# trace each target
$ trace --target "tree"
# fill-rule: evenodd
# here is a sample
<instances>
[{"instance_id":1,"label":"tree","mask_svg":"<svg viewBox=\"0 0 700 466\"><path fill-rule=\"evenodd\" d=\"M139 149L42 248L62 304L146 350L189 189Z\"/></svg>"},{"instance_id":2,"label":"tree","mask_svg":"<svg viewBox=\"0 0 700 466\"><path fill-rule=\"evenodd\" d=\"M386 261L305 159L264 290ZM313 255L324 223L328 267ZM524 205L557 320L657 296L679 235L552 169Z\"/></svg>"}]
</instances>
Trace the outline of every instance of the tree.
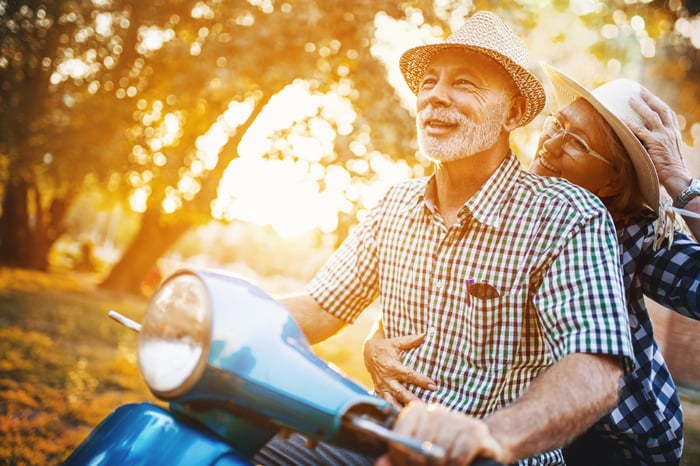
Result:
<instances>
[{"instance_id":1,"label":"tree","mask_svg":"<svg viewBox=\"0 0 700 466\"><path fill-rule=\"evenodd\" d=\"M320 119L336 131L333 148L319 164L343 168L358 183L377 181L375 173L353 169L358 158L383 157L417 166L414 123L398 93L388 85L385 66L372 51L377 18L395 18L436 36L445 36L476 8L500 12L530 44L546 43L546 51L531 47L531 54L558 63L554 50L586 54L596 65L590 76L602 80L614 77L610 70L642 69L641 80L664 79L678 84L678 96L661 95L686 112L688 123L700 119L686 102L688 93L696 92L697 50L675 20L691 21L690 12L680 5L672 11L664 4L627 2L589 3L598 9L572 11L569 1L536 0L430 2L290 0L279 4L260 0L226 2L185 0L140 2L133 0L0 1L0 158L0 174L4 188L2 217L0 221L0 263L44 269L49 248L63 230L62 220L85 176L99 179L115 201L132 208L142 216L140 229L102 285L112 289L135 292L155 262L187 229L210 221L224 171L239 154L239 145L275 96L302 80L312 95L337 94L352 104L352 131L343 129L320 108L274 135L281 142L301 133L312 138L314 126ZM226 139L219 146L205 150L206 134L215 127L226 127ZM543 24L573 24L590 37L585 44L571 30L549 31ZM356 220L355 212L339 212L338 241ZM303 158L287 148L271 147L265 157L287 159ZM231 105L251 105L242 119L230 124ZM328 188L322 175L317 182L321 191ZM656 47L655 59L648 52L650 43Z\"/></svg>"},{"instance_id":2,"label":"tree","mask_svg":"<svg viewBox=\"0 0 700 466\"><path fill-rule=\"evenodd\" d=\"M136 51L139 40L137 27L129 27L129 19L164 13L148 4L116 2L99 7L89 0L71 2L53 1L24 1L0 2L0 151L5 169L2 174L4 189L2 218L0 222L0 263L43 270L47 267L47 254L52 244L64 231L63 218L85 175L91 172L103 178L120 169L119 163L114 163L114 154L128 153L123 143L124 121L129 121L133 108L133 101L127 98L134 81L140 86L138 74L133 72L141 61Z\"/></svg>"},{"instance_id":3,"label":"tree","mask_svg":"<svg viewBox=\"0 0 700 466\"><path fill-rule=\"evenodd\" d=\"M141 230L102 285L111 289L134 292L147 269L142 268L154 262L189 226L200 224L209 219L210 206L216 197L218 184L229 161L237 156L237 148L247 129L255 120L270 99L297 79L303 79L311 83L312 92L329 92L341 79L373 79L379 84L357 93L352 102L358 107L374 107L368 118L377 129L387 128L377 133L394 136L374 139L373 143L383 150L412 156L411 138L399 136L410 133L412 126L408 115L395 98L378 98L374 92L385 85L381 78L384 74L383 64L370 54L368 43L375 11L382 6L393 8L392 13L399 14L391 2L354 2L351 9L334 2L289 2L279 11L266 12L249 6L242 11L233 11L223 3L210 12L211 21L196 23L198 30L218 31L218 36L208 32L195 58L177 52L192 48L186 41L173 41L158 51L181 67L185 60L196 61L201 87L193 87L188 83L189 89L201 89L203 96L191 91L157 89L160 95L179 95L170 108L185 114L184 108L204 107L191 100L199 98L199 103L226 105L232 100L241 101L252 96L256 104L245 123L232 132L215 165L197 179L197 192L188 199L181 196L176 213L168 215L162 209L168 186L174 186L181 173L179 163L171 166L177 170L167 173L161 169L152 189ZM206 115L202 113L200 121L191 111L187 121L183 123L181 141L167 152L167 160L174 160L173 151L183 151L190 154L191 160L196 160L196 141L205 128L197 122L207 123ZM354 156L346 148L338 147L334 164ZM231 83L231 86L211 88L211 81ZM150 237L158 237L158 242L143 242ZM202 67L200 63L212 63L212 68ZM220 23L218 18L229 18ZM166 86L174 85L172 79Z\"/></svg>"},{"instance_id":4,"label":"tree","mask_svg":"<svg viewBox=\"0 0 700 466\"><path fill-rule=\"evenodd\" d=\"M67 206L82 176L91 172L117 186L123 196L135 188L148 188L148 209L142 229L159 229L157 246L165 250L187 227L209 218L209 205L216 192L216 184L226 165L224 161L198 175L196 192L179 196L176 212L166 212L162 205L178 184L181 173L197 161L197 141L231 102L254 97L258 104L248 123L252 122L267 100L300 76L313 81L318 93L338 79L338 67L371 66L363 71L382 77L383 71L367 49L367 32L379 3L356 2L356 14L331 2L289 2L279 11L268 12L265 5L193 2L113 2L96 10L92 2L57 2L17 2L3 8L3 56L16 58L3 66L3 150L8 164L5 202L17 207L4 209L0 260L5 263L45 269L47 262L29 260L22 251L41 251L35 255L41 258L61 231L49 238L32 218L46 218L48 198L60 199ZM122 267L116 267L104 285L133 291L139 275L144 274L134 257L143 256L142 263L154 262L143 251L155 251L152 244L135 244L124 256ZM152 135L161 129L167 116L180 124L176 140L164 144ZM406 113L397 106L377 117L396 127ZM230 160L245 131L234 134L224 154ZM38 173L44 154L51 154L51 169ZM45 243L40 249L27 240L28 233ZM127 270L132 279L126 285L119 270ZM136 238L153 237L153 232L142 232ZM71 134L76 138L55 138L58 134ZM70 64L87 70L69 70ZM153 47L148 39L163 43ZM26 206L13 200L27 199ZM390 1L385 4L400 14Z\"/></svg>"}]
</instances>

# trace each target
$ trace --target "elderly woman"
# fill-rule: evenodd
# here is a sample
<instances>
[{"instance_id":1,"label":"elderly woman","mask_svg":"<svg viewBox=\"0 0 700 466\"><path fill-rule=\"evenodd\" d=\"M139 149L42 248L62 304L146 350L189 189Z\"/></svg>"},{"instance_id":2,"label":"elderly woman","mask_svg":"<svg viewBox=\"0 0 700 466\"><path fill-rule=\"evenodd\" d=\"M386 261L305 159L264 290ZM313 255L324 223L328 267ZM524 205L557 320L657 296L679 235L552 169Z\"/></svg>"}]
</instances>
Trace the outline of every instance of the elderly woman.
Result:
<instances>
[{"instance_id":1,"label":"elderly woman","mask_svg":"<svg viewBox=\"0 0 700 466\"><path fill-rule=\"evenodd\" d=\"M675 384L654 338L652 323L643 299L644 295L677 312L700 320L700 246L683 232L674 210L692 217L693 232L698 236L697 215L686 209L697 209L700 197L694 188L698 183L690 178L680 156L676 116L657 98L632 80L614 80L590 92L556 69L545 66L562 108L547 118L530 171L539 175L565 178L597 195L608 208L617 228L637 368L621 382L619 403L616 407L564 450L568 465L640 465L679 464L683 443L682 412ZM401 405L415 399L410 387L437 390L440 384L402 364L400 358L421 344L424 335L410 335L384 340L382 322L378 321L373 334L365 341L365 363L373 379L376 393ZM663 149L674 153L659 159L664 168L664 179L673 184L674 206L660 193L659 182L652 159L640 139L657 152Z\"/></svg>"}]
</instances>

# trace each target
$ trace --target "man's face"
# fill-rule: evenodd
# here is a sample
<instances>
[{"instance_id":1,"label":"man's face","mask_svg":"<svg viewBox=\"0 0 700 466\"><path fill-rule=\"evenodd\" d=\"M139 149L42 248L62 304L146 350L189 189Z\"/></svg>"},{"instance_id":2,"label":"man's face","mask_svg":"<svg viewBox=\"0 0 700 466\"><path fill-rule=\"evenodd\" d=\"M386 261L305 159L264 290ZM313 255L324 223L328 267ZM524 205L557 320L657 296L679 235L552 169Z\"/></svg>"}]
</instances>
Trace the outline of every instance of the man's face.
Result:
<instances>
[{"instance_id":1,"label":"man's face","mask_svg":"<svg viewBox=\"0 0 700 466\"><path fill-rule=\"evenodd\" d=\"M482 54L457 48L449 48L435 54L432 58L424 76L417 100L417 131L419 147L425 156L434 161L445 162L457 160L474 155L492 147L501 133L509 108L510 99L515 93L514 84L503 68L498 63Z\"/></svg>"},{"instance_id":2,"label":"man's face","mask_svg":"<svg viewBox=\"0 0 700 466\"><path fill-rule=\"evenodd\" d=\"M607 124L591 104L582 99L577 99L550 118L545 126L539 140L536 156L529 170L537 175L562 177L602 197L610 194L603 189L614 179L616 172L612 165L595 156L599 154L605 158L610 146L603 132L595 129Z\"/></svg>"}]
</instances>

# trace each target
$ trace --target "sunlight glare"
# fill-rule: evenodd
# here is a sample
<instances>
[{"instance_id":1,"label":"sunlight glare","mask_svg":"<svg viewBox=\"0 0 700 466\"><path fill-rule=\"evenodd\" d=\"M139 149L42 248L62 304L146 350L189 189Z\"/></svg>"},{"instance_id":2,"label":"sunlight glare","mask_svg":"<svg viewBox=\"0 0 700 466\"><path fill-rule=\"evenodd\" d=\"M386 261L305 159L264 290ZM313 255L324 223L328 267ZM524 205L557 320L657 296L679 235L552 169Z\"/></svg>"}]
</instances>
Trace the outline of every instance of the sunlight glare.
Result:
<instances>
[{"instance_id":1,"label":"sunlight glare","mask_svg":"<svg viewBox=\"0 0 700 466\"><path fill-rule=\"evenodd\" d=\"M95 17L95 32L99 35L103 37L109 37L113 35L113 17L112 13L108 12L100 12Z\"/></svg>"},{"instance_id":2,"label":"sunlight glare","mask_svg":"<svg viewBox=\"0 0 700 466\"><path fill-rule=\"evenodd\" d=\"M569 3L571 9L574 14L578 16L583 16L597 12L601 6L597 0L571 0Z\"/></svg>"},{"instance_id":3,"label":"sunlight glare","mask_svg":"<svg viewBox=\"0 0 700 466\"><path fill-rule=\"evenodd\" d=\"M58 65L56 72L53 73L51 77L51 81L54 85L64 81L69 78L78 79L87 78L92 72L97 71L83 60L76 58L69 58Z\"/></svg>"},{"instance_id":4,"label":"sunlight glare","mask_svg":"<svg viewBox=\"0 0 700 466\"><path fill-rule=\"evenodd\" d=\"M149 194L149 189L146 187L142 187L135 190L129 198L129 202L130 206L133 211L138 213L142 213L146 211L147 201Z\"/></svg>"},{"instance_id":5,"label":"sunlight glare","mask_svg":"<svg viewBox=\"0 0 700 466\"><path fill-rule=\"evenodd\" d=\"M197 19L213 19L215 15L214 11L209 5L204 2L200 1L195 4L190 13L192 18Z\"/></svg>"},{"instance_id":6,"label":"sunlight glare","mask_svg":"<svg viewBox=\"0 0 700 466\"><path fill-rule=\"evenodd\" d=\"M149 27L141 27L138 32L139 40L140 40L137 46L137 51L142 54L153 51L158 50L163 47L164 44L175 37L174 31L171 29L162 29L156 26L151 26Z\"/></svg>"},{"instance_id":7,"label":"sunlight glare","mask_svg":"<svg viewBox=\"0 0 700 466\"><path fill-rule=\"evenodd\" d=\"M349 182L349 174L341 167L323 167L322 160L333 154L336 131L333 125L351 130L356 115L350 102L341 95L312 93L308 83L297 80L271 99L247 132L239 147L240 158L231 162L219 187L219 195L212 208L214 217L229 220L240 219L263 225L269 224L281 235L287 237L301 234L317 227L330 232L337 227L338 205L344 201L344 188ZM331 185L323 193L319 192L318 181L326 177ZM271 153L282 154L282 160L266 160L262 158ZM274 133L291 129L287 138L280 138Z\"/></svg>"},{"instance_id":8,"label":"sunlight glare","mask_svg":"<svg viewBox=\"0 0 700 466\"><path fill-rule=\"evenodd\" d=\"M415 96L405 82L398 66L400 56L403 52L412 47L436 42L445 38L435 36L436 31L428 27L421 27L424 19L418 10L415 15L411 15L409 20L397 20L384 13L377 14L374 22L376 30L371 47L371 53L386 65L387 73L387 79L397 93L403 106L412 113L415 108Z\"/></svg>"},{"instance_id":9,"label":"sunlight glare","mask_svg":"<svg viewBox=\"0 0 700 466\"><path fill-rule=\"evenodd\" d=\"M170 214L176 211L178 206L178 203L175 198L171 197L166 197L166 199L164 199L162 204L163 210L166 214Z\"/></svg>"},{"instance_id":10,"label":"sunlight glare","mask_svg":"<svg viewBox=\"0 0 700 466\"><path fill-rule=\"evenodd\" d=\"M187 175L181 178L178 183L178 189L181 193L186 194L195 194L199 191L201 187L198 181L191 176Z\"/></svg>"},{"instance_id":11,"label":"sunlight glare","mask_svg":"<svg viewBox=\"0 0 700 466\"><path fill-rule=\"evenodd\" d=\"M230 163L220 188L214 211L220 212L221 218L229 221L235 218L261 225L270 224L281 236L288 237L307 232L317 226L328 223L330 217L335 217L335 210L328 212L328 203L319 202L318 184L308 178L305 163L296 164L290 160L269 160L250 158L243 159L239 158Z\"/></svg>"},{"instance_id":12,"label":"sunlight glare","mask_svg":"<svg viewBox=\"0 0 700 466\"><path fill-rule=\"evenodd\" d=\"M316 162L321 160L324 154L324 152L320 139L291 134L288 139L290 144L291 152L295 154L302 154L305 159L312 162Z\"/></svg>"},{"instance_id":13,"label":"sunlight glare","mask_svg":"<svg viewBox=\"0 0 700 466\"><path fill-rule=\"evenodd\" d=\"M697 16L690 22L690 32L689 37L692 44L696 49L700 49L700 20Z\"/></svg>"}]
</instances>

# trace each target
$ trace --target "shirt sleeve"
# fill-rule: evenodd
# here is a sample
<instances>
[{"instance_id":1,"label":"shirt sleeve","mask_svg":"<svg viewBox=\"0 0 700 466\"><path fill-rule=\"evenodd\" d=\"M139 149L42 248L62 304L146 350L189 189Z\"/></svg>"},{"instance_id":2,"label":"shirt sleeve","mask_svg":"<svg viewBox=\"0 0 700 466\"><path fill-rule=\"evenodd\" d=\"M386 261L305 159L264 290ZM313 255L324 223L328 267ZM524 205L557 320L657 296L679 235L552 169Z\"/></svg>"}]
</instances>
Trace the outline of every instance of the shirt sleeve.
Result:
<instances>
[{"instance_id":1,"label":"shirt sleeve","mask_svg":"<svg viewBox=\"0 0 700 466\"><path fill-rule=\"evenodd\" d=\"M376 251L376 227L381 207L381 203L371 210L368 214L343 242L309 283L306 288L307 292L329 313L349 323L354 322L361 312L371 304L378 296L378 259Z\"/></svg>"},{"instance_id":2,"label":"shirt sleeve","mask_svg":"<svg viewBox=\"0 0 700 466\"><path fill-rule=\"evenodd\" d=\"M556 361L571 353L588 353L619 356L624 371L629 374L634 368L634 359L616 234L612 221L606 212L591 217L562 240L561 248L551 264L543 273L542 282L532 299L543 327L543 335Z\"/></svg>"},{"instance_id":3,"label":"shirt sleeve","mask_svg":"<svg viewBox=\"0 0 700 466\"><path fill-rule=\"evenodd\" d=\"M642 287L644 294L660 304L674 311L693 319L700 320L700 245L683 233L676 231L672 245L664 244L656 250L650 247L646 249L647 258L642 269Z\"/></svg>"}]
</instances>

